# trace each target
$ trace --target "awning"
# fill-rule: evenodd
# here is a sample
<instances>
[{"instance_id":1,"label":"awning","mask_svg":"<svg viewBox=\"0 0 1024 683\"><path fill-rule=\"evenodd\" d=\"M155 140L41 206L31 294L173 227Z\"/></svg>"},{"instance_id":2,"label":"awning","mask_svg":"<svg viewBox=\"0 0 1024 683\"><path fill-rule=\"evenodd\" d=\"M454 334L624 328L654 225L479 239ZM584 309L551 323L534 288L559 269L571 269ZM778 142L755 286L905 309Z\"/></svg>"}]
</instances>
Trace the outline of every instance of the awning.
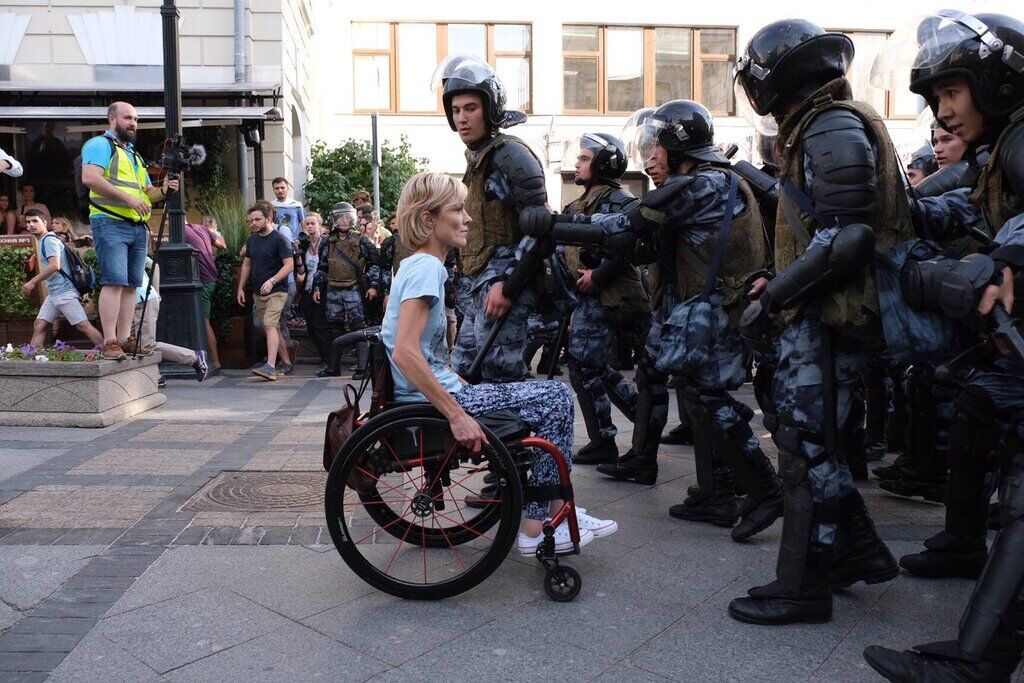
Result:
<instances>
[{"instance_id":1,"label":"awning","mask_svg":"<svg viewBox=\"0 0 1024 683\"><path fill-rule=\"evenodd\" d=\"M91 82L78 84L74 83L55 83L39 81L0 81L0 91L7 92L52 93L68 94L81 93L85 94L119 92L164 92L164 84L151 82L124 83ZM183 84L182 89L183 94L206 94L229 93L262 94L272 95L278 90L280 84L265 82L243 82L239 83Z\"/></svg>"},{"instance_id":2,"label":"awning","mask_svg":"<svg viewBox=\"0 0 1024 683\"><path fill-rule=\"evenodd\" d=\"M75 106L63 107L0 106L0 120L94 120L105 121L107 117L107 107L79 107ZM187 106L182 108L182 120L217 120L228 119L278 121L284 120L280 108L263 106L233 107L191 107ZM163 107L136 107L140 120L148 120L163 121L165 111Z\"/></svg>"}]
</instances>

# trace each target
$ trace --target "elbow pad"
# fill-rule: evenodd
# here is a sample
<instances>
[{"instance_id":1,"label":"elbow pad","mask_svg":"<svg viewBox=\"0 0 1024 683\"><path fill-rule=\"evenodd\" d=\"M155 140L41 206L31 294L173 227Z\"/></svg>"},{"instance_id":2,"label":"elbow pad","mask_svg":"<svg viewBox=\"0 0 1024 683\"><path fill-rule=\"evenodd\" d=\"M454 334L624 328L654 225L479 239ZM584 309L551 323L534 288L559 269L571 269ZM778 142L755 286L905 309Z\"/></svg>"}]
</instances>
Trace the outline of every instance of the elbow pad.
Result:
<instances>
[{"instance_id":1,"label":"elbow pad","mask_svg":"<svg viewBox=\"0 0 1024 683\"><path fill-rule=\"evenodd\" d=\"M906 303L915 310L938 310L954 320L963 320L973 313L986 287L999 279L995 264L990 257L976 253L959 260L940 258L908 263L900 273L900 288Z\"/></svg>"},{"instance_id":2,"label":"elbow pad","mask_svg":"<svg viewBox=\"0 0 1024 683\"><path fill-rule=\"evenodd\" d=\"M861 270L873 254L875 242L875 235L871 228L864 224L851 224L842 228L829 245L812 244L798 259L769 282L761 298L768 297L768 303L760 302L774 313L800 305L822 289L836 284Z\"/></svg>"},{"instance_id":3,"label":"elbow pad","mask_svg":"<svg viewBox=\"0 0 1024 683\"><path fill-rule=\"evenodd\" d=\"M857 218L866 219L875 209L877 194L875 153L862 120L852 112L839 108L823 111L809 124L803 137L803 148L814 176L810 189L817 210L828 219L839 217L841 223L854 222Z\"/></svg>"},{"instance_id":4,"label":"elbow pad","mask_svg":"<svg viewBox=\"0 0 1024 683\"><path fill-rule=\"evenodd\" d=\"M959 188L973 188L978 178L977 169L967 161L959 161L935 172L927 177L912 190L917 197L934 197Z\"/></svg>"}]
</instances>

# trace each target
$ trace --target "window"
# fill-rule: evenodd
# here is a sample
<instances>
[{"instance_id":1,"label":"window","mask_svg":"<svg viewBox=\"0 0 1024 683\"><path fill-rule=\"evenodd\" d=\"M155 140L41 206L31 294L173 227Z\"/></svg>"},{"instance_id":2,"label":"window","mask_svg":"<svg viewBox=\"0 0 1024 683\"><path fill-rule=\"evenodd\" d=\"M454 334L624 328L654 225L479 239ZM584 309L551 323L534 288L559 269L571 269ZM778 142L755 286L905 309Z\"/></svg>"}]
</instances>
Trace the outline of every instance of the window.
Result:
<instances>
[{"instance_id":1,"label":"window","mask_svg":"<svg viewBox=\"0 0 1024 683\"><path fill-rule=\"evenodd\" d=\"M735 109L731 73L732 64L735 58L736 31L730 28L651 27L563 25L563 100L565 112L575 114L628 113L645 106L655 106L673 99L697 99L717 115L732 115Z\"/></svg>"},{"instance_id":2,"label":"window","mask_svg":"<svg viewBox=\"0 0 1024 683\"><path fill-rule=\"evenodd\" d=\"M376 23L354 22L352 26L354 85L354 107L356 111L435 113L441 111L440 96L431 90L431 77L438 62L449 55L462 54L475 55L492 65L505 87L508 107L529 113L531 106L532 84L532 53L531 26L523 24L456 23Z\"/></svg>"},{"instance_id":3,"label":"window","mask_svg":"<svg viewBox=\"0 0 1024 683\"><path fill-rule=\"evenodd\" d=\"M869 103L885 118L914 118L924 109L925 101L905 88L894 90L884 91L870 84L871 71L875 58L884 45L890 33L867 31L844 31L853 42L855 47L855 57L846 76L850 82L854 98Z\"/></svg>"}]
</instances>

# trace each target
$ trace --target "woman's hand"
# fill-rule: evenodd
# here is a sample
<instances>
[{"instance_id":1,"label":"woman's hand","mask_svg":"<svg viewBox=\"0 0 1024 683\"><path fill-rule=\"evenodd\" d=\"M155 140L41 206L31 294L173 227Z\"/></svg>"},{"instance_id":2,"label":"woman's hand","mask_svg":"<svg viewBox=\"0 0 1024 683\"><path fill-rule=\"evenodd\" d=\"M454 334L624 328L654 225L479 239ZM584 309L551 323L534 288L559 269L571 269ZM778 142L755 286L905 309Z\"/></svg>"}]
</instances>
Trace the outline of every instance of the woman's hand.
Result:
<instances>
[{"instance_id":1,"label":"woman's hand","mask_svg":"<svg viewBox=\"0 0 1024 683\"><path fill-rule=\"evenodd\" d=\"M760 277L753 282L750 289L746 295L747 299L752 301L759 298L769 282L768 278Z\"/></svg>"},{"instance_id":2,"label":"woman's hand","mask_svg":"<svg viewBox=\"0 0 1024 683\"><path fill-rule=\"evenodd\" d=\"M463 411L460 415L450 421L451 430L455 439L464 447L474 454L479 453L484 445L488 443L485 435L479 424L473 418Z\"/></svg>"},{"instance_id":3,"label":"woman's hand","mask_svg":"<svg viewBox=\"0 0 1024 683\"><path fill-rule=\"evenodd\" d=\"M503 295L503 282L498 282L491 287L485 299L484 310L485 315L490 318L500 318L507 314L513 303Z\"/></svg>"}]
</instances>

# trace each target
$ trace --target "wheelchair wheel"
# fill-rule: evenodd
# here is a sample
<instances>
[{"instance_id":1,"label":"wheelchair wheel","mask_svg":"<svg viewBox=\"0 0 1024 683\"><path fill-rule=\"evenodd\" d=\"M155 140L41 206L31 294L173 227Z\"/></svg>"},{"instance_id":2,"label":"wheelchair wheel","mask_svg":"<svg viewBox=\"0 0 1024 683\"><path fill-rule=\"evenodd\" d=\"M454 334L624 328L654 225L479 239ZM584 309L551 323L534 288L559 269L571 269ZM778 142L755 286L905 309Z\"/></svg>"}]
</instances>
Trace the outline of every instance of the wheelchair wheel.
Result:
<instances>
[{"instance_id":1,"label":"wheelchair wheel","mask_svg":"<svg viewBox=\"0 0 1024 683\"><path fill-rule=\"evenodd\" d=\"M506 556L518 532L523 493L514 462L502 442L485 428L490 444L474 456L453 440L448 422L429 406L418 405L392 409L379 414L353 433L335 459L328 477L325 501L327 524L340 556L361 578L380 590L408 599L438 599L455 595L472 588L491 574ZM483 510L467 507L466 499L479 497L488 472L498 478L499 494Z\"/></svg>"},{"instance_id":2,"label":"wheelchair wheel","mask_svg":"<svg viewBox=\"0 0 1024 683\"><path fill-rule=\"evenodd\" d=\"M559 602L565 602L572 601L580 592L582 585L581 575L576 569L568 565L561 564L549 569L545 575L544 586L545 591L552 600Z\"/></svg>"}]
</instances>

